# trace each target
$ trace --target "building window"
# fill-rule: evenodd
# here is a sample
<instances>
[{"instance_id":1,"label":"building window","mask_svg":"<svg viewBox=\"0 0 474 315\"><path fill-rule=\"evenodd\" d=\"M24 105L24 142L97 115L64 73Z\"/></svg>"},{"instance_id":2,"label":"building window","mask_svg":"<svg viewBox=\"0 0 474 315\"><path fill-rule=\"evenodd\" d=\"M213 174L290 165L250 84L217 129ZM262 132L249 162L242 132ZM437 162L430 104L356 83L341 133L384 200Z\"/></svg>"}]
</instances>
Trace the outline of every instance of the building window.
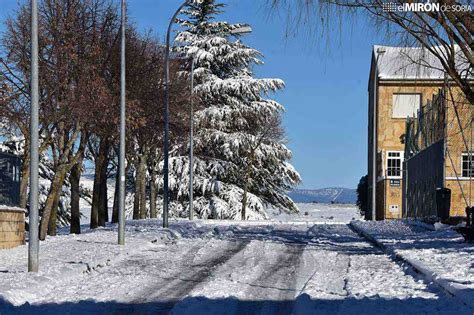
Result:
<instances>
[{"instance_id":1,"label":"building window","mask_svg":"<svg viewBox=\"0 0 474 315\"><path fill-rule=\"evenodd\" d=\"M469 154L468 152L462 154L462 177L474 177L474 157L472 154L474 153Z\"/></svg>"},{"instance_id":2,"label":"building window","mask_svg":"<svg viewBox=\"0 0 474 315\"><path fill-rule=\"evenodd\" d=\"M402 175L402 167L403 155L403 151L388 151L387 154L387 177L390 178L400 178Z\"/></svg>"},{"instance_id":3,"label":"building window","mask_svg":"<svg viewBox=\"0 0 474 315\"><path fill-rule=\"evenodd\" d=\"M417 117L418 111L420 108L421 98L421 94L394 94L393 97L392 118L398 118Z\"/></svg>"}]
</instances>

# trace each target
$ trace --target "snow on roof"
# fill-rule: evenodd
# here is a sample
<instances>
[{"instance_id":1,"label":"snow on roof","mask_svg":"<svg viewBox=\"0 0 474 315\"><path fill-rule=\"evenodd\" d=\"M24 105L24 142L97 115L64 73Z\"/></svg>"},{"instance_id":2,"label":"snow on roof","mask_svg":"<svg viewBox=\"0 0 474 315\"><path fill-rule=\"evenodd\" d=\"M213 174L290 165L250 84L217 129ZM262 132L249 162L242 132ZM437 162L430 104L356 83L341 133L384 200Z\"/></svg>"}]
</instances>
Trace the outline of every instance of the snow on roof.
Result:
<instances>
[{"instance_id":1,"label":"snow on roof","mask_svg":"<svg viewBox=\"0 0 474 315\"><path fill-rule=\"evenodd\" d=\"M378 74L380 79L404 79L409 80L420 79L443 80L445 76L445 71L438 58L425 48L419 47L399 47L381 46L375 45L373 48L374 63L376 59L377 51L385 51L379 54L378 63ZM457 49L456 58L456 62L460 69L468 69L468 64L461 51ZM432 48L443 53L443 47L438 46Z\"/></svg>"}]
</instances>

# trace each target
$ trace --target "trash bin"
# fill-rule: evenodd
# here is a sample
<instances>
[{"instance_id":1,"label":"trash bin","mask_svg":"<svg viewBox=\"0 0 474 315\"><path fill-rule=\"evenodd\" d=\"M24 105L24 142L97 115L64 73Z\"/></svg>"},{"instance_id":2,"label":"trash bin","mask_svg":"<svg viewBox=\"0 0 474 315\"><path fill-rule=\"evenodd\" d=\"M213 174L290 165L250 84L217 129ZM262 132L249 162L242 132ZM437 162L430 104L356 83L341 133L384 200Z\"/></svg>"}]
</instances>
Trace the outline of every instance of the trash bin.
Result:
<instances>
[{"instance_id":1,"label":"trash bin","mask_svg":"<svg viewBox=\"0 0 474 315\"><path fill-rule=\"evenodd\" d=\"M451 190L448 188L437 188L436 191L437 216L443 220L444 219L448 219L450 215L451 197Z\"/></svg>"}]
</instances>

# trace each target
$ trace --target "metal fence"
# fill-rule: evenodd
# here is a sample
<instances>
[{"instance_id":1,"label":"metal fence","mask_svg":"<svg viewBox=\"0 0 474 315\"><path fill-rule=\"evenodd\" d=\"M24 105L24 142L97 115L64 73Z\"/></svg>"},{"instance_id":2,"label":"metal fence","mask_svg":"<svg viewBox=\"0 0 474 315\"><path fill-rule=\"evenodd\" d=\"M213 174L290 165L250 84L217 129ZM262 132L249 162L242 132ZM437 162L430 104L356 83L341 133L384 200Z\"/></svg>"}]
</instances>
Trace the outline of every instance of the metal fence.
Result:
<instances>
[{"instance_id":1,"label":"metal fence","mask_svg":"<svg viewBox=\"0 0 474 315\"><path fill-rule=\"evenodd\" d=\"M0 205L18 206L20 201L20 179L21 161L19 157L5 152L0 152Z\"/></svg>"},{"instance_id":2,"label":"metal fence","mask_svg":"<svg viewBox=\"0 0 474 315\"><path fill-rule=\"evenodd\" d=\"M406 210L405 216L415 218L421 218L434 217L437 215L436 196L436 188L443 187L444 165L444 141L440 140L413 156L405 162L404 184L405 211Z\"/></svg>"},{"instance_id":3,"label":"metal fence","mask_svg":"<svg viewBox=\"0 0 474 315\"><path fill-rule=\"evenodd\" d=\"M406 121L405 146L405 159L409 159L418 153L431 145L440 141L445 138L446 110L446 93L445 89L441 89L438 94L434 96L432 101L429 102L420 109L417 117L408 118Z\"/></svg>"},{"instance_id":4,"label":"metal fence","mask_svg":"<svg viewBox=\"0 0 474 315\"><path fill-rule=\"evenodd\" d=\"M411 217L427 217L436 216L436 189L443 186L444 178L444 148L446 124L446 104L445 89L441 89L437 95L435 95L431 101L422 106L418 113L417 117L408 118L406 121L405 148L404 187L403 191L404 207L405 211L404 216Z\"/></svg>"}]
</instances>

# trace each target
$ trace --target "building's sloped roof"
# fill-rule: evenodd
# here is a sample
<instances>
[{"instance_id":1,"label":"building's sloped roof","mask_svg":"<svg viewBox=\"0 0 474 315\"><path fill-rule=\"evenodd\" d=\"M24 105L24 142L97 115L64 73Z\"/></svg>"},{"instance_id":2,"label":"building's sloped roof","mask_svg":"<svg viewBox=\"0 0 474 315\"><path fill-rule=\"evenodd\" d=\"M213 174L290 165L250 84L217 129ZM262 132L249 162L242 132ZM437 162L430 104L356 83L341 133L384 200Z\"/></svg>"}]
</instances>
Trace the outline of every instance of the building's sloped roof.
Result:
<instances>
[{"instance_id":1,"label":"building's sloped roof","mask_svg":"<svg viewBox=\"0 0 474 315\"><path fill-rule=\"evenodd\" d=\"M379 46L375 45L373 49L374 61L377 55L377 51L381 50L386 52L379 54L378 65L378 74L380 79L398 79L415 80L420 79L443 80L445 77L445 71L438 58L426 49L419 47L401 47ZM458 49L456 54L457 58L456 62L459 69L468 69L468 64L461 51ZM442 47L433 47L441 51ZM472 78L472 68L471 71Z\"/></svg>"}]
</instances>

